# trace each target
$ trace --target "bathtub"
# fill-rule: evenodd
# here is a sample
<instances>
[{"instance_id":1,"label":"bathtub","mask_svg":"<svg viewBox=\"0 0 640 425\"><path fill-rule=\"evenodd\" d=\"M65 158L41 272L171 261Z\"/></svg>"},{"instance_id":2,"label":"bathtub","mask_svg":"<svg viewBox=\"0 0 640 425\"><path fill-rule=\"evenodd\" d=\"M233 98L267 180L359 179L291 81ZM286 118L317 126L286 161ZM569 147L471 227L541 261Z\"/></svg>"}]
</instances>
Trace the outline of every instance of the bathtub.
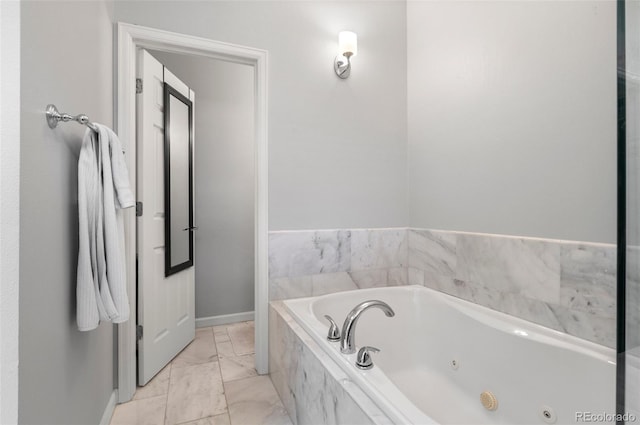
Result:
<instances>
[{"instance_id":1,"label":"bathtub","mask_svg":"<svg viewBox=\"0 0 640 425\"><path fill-rule=\"evenodd\" d=\"M285 306L294 319L346 374L395 424L561 424L585 422L586 415L615 414L615 352L611 349L504 314L421 286L366 289L285 301ZM390 318L377 308L366 310L358 321L355 336L357 348L367 345L379 348L381 352L373 354L374 367L366 372L355 367L355 354L347 355L340 354L339 343L326 340L328 324L323 315L328 314L341 326L348 312L359 303L372 298L387 302L397 314ZM489 391L497 402L497 409L489 410L481 403L480 394Z\"/></svg>"}]
</instances>

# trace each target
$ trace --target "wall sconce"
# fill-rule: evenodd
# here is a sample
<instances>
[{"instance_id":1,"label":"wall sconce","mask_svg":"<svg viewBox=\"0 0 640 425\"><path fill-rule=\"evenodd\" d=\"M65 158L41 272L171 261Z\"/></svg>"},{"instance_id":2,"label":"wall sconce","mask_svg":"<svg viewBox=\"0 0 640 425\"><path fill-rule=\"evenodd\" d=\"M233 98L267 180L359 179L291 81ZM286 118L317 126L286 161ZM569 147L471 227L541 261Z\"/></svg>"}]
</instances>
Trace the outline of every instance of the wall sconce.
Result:
<instances>
[{"instance_id":1,"label":"wall sconce","mask_svg":"<svg viewBox=\"0 0 640 425\"><path fill-rule=\"evenodd\" d=\"M350 74L351 66L350 58L357 55L357 34L350 31L343 31L339 33L339 50L334 62L334 69L338 77L342 79L348 78Z\"/></svg>"}]
</instances>

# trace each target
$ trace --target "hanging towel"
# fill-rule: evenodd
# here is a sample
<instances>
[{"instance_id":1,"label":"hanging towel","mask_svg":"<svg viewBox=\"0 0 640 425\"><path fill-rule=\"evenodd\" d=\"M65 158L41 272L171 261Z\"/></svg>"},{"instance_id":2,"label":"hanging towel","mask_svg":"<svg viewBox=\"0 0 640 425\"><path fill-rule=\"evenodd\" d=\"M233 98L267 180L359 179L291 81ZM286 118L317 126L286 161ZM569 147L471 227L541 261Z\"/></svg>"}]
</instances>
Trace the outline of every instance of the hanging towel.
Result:
<instances>
[{"instance_id":1,"label":"hanging towel","mask_svg":"<svg viewBox=\"0 0 640 425\"><path fill-rule=\"evenodd\" d=\"M129 184L129 179L121 143L116 134L106 126L94 123L98 129L98 134L88 128L83 140L78 166L79 243L77 278L77 323L79 330L84 331L95 329L101 321L123 322L129 319L129 306L127 292L124 249L124 227L121 209L134 206L135 202Z\"/></svg>"}]
</instances>

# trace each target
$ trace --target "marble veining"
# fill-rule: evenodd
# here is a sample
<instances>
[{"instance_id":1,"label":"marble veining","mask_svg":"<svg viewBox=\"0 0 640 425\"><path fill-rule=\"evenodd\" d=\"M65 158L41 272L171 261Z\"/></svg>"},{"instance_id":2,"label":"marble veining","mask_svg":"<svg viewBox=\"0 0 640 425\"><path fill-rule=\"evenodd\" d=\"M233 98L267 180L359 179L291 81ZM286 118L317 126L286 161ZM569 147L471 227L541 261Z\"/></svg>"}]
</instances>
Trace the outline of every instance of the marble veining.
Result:
<instances>
[{"instance_id":1,"label":"marble veining","mask_svg":"<svg viewBox=\"0 0 640 425\"><path fill-rule=\"evenodd\" d=\"M603 317L615 318L616 314L616 250L614 246L574 244L561 246L561 274L560 305L576 310L596 314Z\"/></svg>"},{"instance_id":2,"label":"marble veining","mask_svg":"<svg viewBox=\"0 0 640 425\"><path fill-rule=\"evenodd\" d=\"M562 306L550 305L551 308L561 324L562 331L609 347L614 348L616 344L616 319L603 317L580 311L572 310Z\"/></svg>"},{"instance_id":3,"label":"marble veining","mask_svg":"<svg viewBox=\"0 0 640 425\"><path fill-rule=\"evenodd\" d=\"M255 354L246 354L246 355L222 357L219 359L221 372L224 381L227 382L250 377L258 375L255 369Z\"/></svg>"},{"instance_id":4,"label":"marble veining","mask_svg":"<svg viewBox=\"0 0 640 425\"><path fill-rule=\"evenodd\" d=\"M272 232L269 237L269 275L270 300L276 300L305 297L361 288L392 285L405 285L409 282L406 269L408 254L407 229L390 228L384 229L331 230L279 232Z\"/></svg>"},{"instance_id":5,"label":"marble veining","mask_svg":"<svg viewBox=\"0 0 640 425\"><path fill-rule=\"evenodd\" d=\"M351 271L349 274L351 278L358 288L360 289L376 287L383 287L387 286L388 281L389 269L369 269L367 270Z\"/></svg>"},{"instance_id":6,"label":"marble veining","mask_svg":"<svg viewBox=\"0 0 640 425\"><path fill-rule=\"evenodd\" d=\"M465 234L457 234L457 259L456 278L460 280L494 288L502 292L518 293L531 298L553 303L559 303L560 295L560 245L540 240L506 237L487 237L483 235Z\"/></svg>"},{"instance_id":7,"label":"marble veining","mask_svg":"<svg viewBox=\"0 0 640 425\"><path fill-rule=\"evenodd\" d=\"M351 232L347 230L329 230L325 231L274 232L269 235L269 272L271 278L292 277L346 271L350 270L351 256Z\"/></svg>"},{"instance_id":8,"label":"marble veining","mask_svg":"<svg viewBox=\"0 0 640 425\"><path fill-rule=\"evenodd\" d=\"M423 280L432 284L437 284L440 279L448 280L455 276L457 262L456 245L456 233L418 229L409 229L408 234L409 247L408 252L408 264L411 268L423 271Z\"/></svg>"},{"instance_id":9,"label":"marble veining","mask_svg":"<svg viewBox=\"0 0 640 425\"><path fill-rule=\"evenodd\" d=\"M565 328L560 319L552 308L552 304L547 303L543 301L526 297L519 294L502 294L496 310L539 324L546 327L560 331L565 332Z\"/></svg>"},{"instance_id":10,"label":"marble veining","mask_svg":"<svg viewBox=\"0 0 640 425\"><path fill-rule=\"evenodd\" d=\"M362 229L360 230L351 230L351 271L399 267L405 267L407 264L407 252L408 248L406 234L406 229Z\"/></svg>"}]
</instances>

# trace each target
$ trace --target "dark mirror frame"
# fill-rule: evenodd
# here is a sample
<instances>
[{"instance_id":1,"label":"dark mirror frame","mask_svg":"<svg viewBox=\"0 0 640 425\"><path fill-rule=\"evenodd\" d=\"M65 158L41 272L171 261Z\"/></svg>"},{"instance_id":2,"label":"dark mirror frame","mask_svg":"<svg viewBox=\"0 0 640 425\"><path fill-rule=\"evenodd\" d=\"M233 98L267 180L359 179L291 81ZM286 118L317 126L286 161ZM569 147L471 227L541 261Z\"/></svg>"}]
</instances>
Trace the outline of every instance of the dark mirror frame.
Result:
<instances>
[{"instance_id":1,"label":"dark mirror frame","mask_svg":"<svg viewBox=\"0 0 640 425\"><path fill-rule=\"evenodd\" d=\"M171 275L193 266L193 249L194 245L193 236L194 227L193 218L193 109L192 102L169 84L165 82L164 85L164 200L165 222L165 278ZM189 130L189 175L188 188L184 188L189 192L189 228L184 230L189 232L189 259L182 263L171 266L171 195L170 187L171 179L170 160L171 156L170 141L170 131L171 127L170 116L170 100L171 96L175 98L186 105L188 108Z\"/></svg>"}]
</instances>

